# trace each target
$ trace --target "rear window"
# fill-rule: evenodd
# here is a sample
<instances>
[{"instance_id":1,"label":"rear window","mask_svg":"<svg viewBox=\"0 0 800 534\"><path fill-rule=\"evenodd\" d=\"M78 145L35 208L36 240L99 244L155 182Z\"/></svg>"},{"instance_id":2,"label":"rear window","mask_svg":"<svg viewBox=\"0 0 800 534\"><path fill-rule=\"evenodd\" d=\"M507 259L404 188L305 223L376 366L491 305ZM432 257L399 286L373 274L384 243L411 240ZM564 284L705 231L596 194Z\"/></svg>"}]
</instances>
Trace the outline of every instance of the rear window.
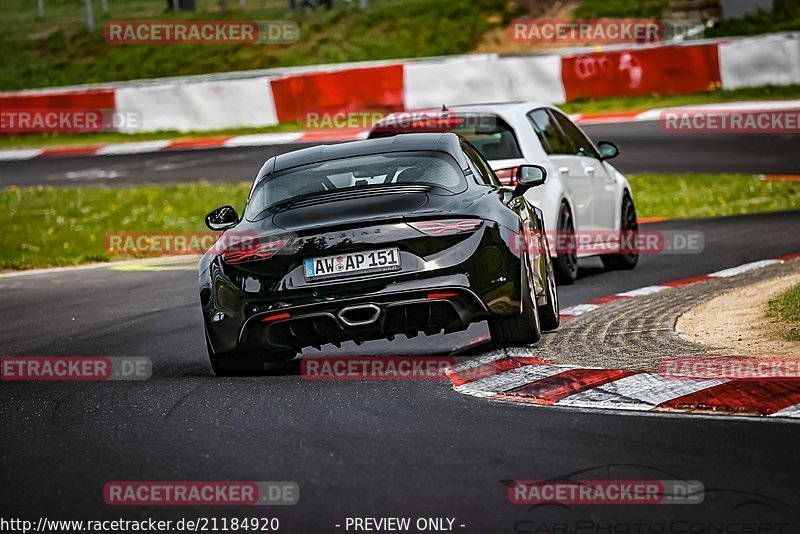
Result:
<instances>
[{"instance_id":1,"label":"rear window","mask_svg":"<svg viewBox=\"0 0 800 534\"><path fill-rule=\"evenodd\" d=\"M259 220L269 213L270 209L297 199L311 197L333 191L397 184L427 184L441 189L445 193L457 193L466 189L466 179L453 158L447 154L435 152L406 152L402 153L367 155L327 161L295 167L267 176L257 183L250 197L245 215L248 220Z\"/></svg>"},{"instance_id":2,"label":"rear window","mask_svg":"<svg viewBox=\"0 0 800 534\"><path fill-rule=\"evenodd\" d=\"M494 114L449 114L441 116L426 116L408 113L399 115L394 118L386 119L377 125L370 134L370 138L388 137L402 133L439 133L450 132L458 134L467 139L488 160L518 159L523 157L513 130L506 121Z\"/></svg>"}]
</instances>

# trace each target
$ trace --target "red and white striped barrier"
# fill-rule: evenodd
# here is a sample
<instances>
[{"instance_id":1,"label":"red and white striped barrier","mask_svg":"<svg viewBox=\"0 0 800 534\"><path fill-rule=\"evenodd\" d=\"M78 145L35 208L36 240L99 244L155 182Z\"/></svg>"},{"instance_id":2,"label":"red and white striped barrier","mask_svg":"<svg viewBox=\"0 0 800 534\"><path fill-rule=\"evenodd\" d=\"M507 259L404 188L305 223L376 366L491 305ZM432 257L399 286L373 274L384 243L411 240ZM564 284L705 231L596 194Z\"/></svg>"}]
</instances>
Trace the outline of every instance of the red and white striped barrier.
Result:
<instances>
[{"instance_id":1,"label":"red and white striped barrier","mask_svg":"<svg viewBox=\"0 0 800 534\"><path fill-rule=\"evenodd\" d=\"M678 45L653 45L629 48L614 47L598 51L566 52L518 57L500 57L492 54L350 65L325 65L286 73L286 69L217 79L205 77L156 80L147 83L108 85L86 88L0 93L0 109L39 108L98 108L138 114L143 118L137 131L150 132L165 130L190 131L217 130L226 128L271 126L281 122L296 121L311 113L338 113L383 112L486 102L533 100L560 103L580 98L692 93L710 89L800 83L800 40L791 33L736 40L708 41Z\"/></svg>"},{"instance_id":2,"label":"red and white striped barrier","mask_svg":"<svg viewBox=\"0 0 800 534\"><path fill-rule=\"evenodd\" d=\"M526 100L537 100L561 104L566 101L564 85L562 81L561 69L562 59L557 55L521 57L501 57L489 55L485 56L464 56L438 61L410 62L404 66L405 86L405 108L410 110L417 109L438 108L444 105L453 105Z\"/></svg>"}]
</instances>

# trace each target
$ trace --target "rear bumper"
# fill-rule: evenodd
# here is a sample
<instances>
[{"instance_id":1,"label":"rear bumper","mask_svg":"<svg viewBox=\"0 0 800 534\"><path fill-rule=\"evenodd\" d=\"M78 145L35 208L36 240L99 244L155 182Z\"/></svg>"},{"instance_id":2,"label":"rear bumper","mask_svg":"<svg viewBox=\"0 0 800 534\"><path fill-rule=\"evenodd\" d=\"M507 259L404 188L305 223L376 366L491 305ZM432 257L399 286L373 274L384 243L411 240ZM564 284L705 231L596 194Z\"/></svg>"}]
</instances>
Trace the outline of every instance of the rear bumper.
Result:
<instances>
[{"instance_id":1,"label":"rear bumper","mask_svg":"<svg viewBox=\"0 0 800 534\"><path fill-rule=\"evenodd\" d=\"M400 334L412 337L421 332L428 334L463 330L472 322L488 317L490 313L480 299L469 290L462 288L438 288L411 292L393 293L293 307L254 315L245 322L239 334L238 346L243 348L260 347L268 350L285 351L297 351L307 346L318 347L328 343L339 344L346 341L361 342L378 339L391 339Z\"/></svg>"},{"instance_id":2,"label":"rear bumper","mask_svg":"<svg viewBox=\"0 0 800 534\"><path fill-rule=\"evenodd\" d=\"M252 268L231 269L220 259L211 260L200 274L201 301L209 342L216 353L259 348L277 352L298 351L304 347L351 340L357 342L378 339L390 339L399 334L413 336L420 332L431 334L465 329L469 324L492 316L519 313L522 275L522 261L510 246L512 233L493 227L453 242L450 247L425 254L421 242L415 255L406 241L398 240L404 268L401 272L378 273L354 280L335 280L310 283L303 278L302 254L278 258L288 264L273 278ZM371 307L355 311L351 321L341 311L349 306ZM324 253L336 252L328 247Z\"/></svg>"}]
</instances>

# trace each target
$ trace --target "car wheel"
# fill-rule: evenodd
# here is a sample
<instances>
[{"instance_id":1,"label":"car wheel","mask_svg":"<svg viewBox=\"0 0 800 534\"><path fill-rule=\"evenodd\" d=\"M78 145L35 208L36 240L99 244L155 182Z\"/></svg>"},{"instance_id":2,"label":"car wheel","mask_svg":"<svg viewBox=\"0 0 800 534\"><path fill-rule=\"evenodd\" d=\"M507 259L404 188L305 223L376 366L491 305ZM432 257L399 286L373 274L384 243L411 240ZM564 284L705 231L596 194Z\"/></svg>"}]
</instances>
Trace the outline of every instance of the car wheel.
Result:
<instances>
[{"instance_id":1,"label":"car wheel","mask_svg":"<svg viewBox=\"0 0 800 534\"><path fill-rule=\"evenodd\" d=\"M492 342L496 348L523 346L537 343L541 338L542 330L535 298L533 296L533 290L530 286L529 277L526 272L526 287L522 296L522 313L491 318L488 322Z\"/></svg>"},{"instance_id":2,"label":"car wheel","mask_svg":"<svg viewBox=\"0 0 800 534\"><path fill-rule=\"evenodd\" d=\"M210 365L215 376L240 376L255 375L262 372L265 362L263 355L254 352L236 351L231 352L220 355L215 353L207 339L207 348Z\"/></svg>"},{"instance_id":3,"label":"car wheel","mask_svg":"<svg viewBox=\"0 0 800 534\"><path fill-rule=\"evenodd\" d=\"M623 270L629 270L634 269L638 262L639 258L639 253L637 244L638 238L638 225L635 207L633 201L626 192L622 199L621 222L621 231L622 247L618 254L601 255L601 259L606 269Z\"/></svg>"},{"instance_id":4,"label":"car wheel","mask_svg":"<svg viewBox=\"0 0 800 534\"><path fill-rule=\"evenodd\" d=\"M217 354L211 345L206 334L206 343L209 362L213 372L217 376L242 376L262 374L265 363L272 362L282 362L290 360L295 357L296 353L270 353L260 350L238 350L229 352L222 354Z\"/></svg>"},{"instance_id":5,"label":"car wheel","mask_svg":"<svg viewBox=\"0 0 800 534\"><path fill-rule=\"evenodd\" d=\"M553 331L559 327L560 323L560 310L557 290L553 267L553 263L548 253L547 256L547 271L546 275L547 297L547 304L539 309L539 313L541 328L543 332Z\"/></svg>"},{"instance_id":6,"label":"car wheel","mask_svg":"<svg viewBox=\"0 0 800 534\"><path fill-rule=\"evenodd\" d=\"M578 269L577 246L575 234L575 226L571 212L567 204L562 204L558 219L556 240L557 246L556 248L557 256L554 261L554 268L556 283L563 285L571 285L576 281L578 273Z\"/></svg>"}]
</instances>

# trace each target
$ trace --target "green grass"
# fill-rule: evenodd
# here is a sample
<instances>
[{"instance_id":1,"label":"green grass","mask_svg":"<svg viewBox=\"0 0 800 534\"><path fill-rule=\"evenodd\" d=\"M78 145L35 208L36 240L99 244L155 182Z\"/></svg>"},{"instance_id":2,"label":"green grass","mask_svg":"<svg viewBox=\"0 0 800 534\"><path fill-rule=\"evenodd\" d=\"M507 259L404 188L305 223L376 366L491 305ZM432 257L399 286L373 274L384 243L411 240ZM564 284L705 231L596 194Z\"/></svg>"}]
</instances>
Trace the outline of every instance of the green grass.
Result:
<instances>
[{"instance_id":1,"label":"green grass","mask_svg":"<svg viewBox=\"0 0 800 534\"><path fill-rule=\"evenodd\" d=\"M0 238L0 269L15 269L70 265L114 259L121 257L105 253L105 235L109 232L192 232L208 231L203 222L205 213L226 203L242 209L251 184L219 185L199 183L163 187L146 187L123 189L88 188L72 189L34 188L11 188L0 191L0 219L5 230Z\"/></svg>"},{"instance_id":2,"label":"green grass","mask_svg":"<svg viewBox=\"0 0 800 534\"><path fill-rule=\"evenodd\" d=\"M783 333L785 339L792 341L800 341L800 328L794 326L800 323L800 285L799 283L777 297L769 301L767 309L767 316L787 325L786 329Z\"/></svg>"},{"instance_id":3,"label":"green grass","mask_svg":"<svg viewBox=\"0 0 800 534\"><path fill-rule=\"evenodd\" d=\"M575 12L575 18L580 19L611 18L662 18L669 4L668 0L584 0Z\"/></svg>"},{"instance_id":4,"label":"green grass","mask_svg":"<svg viewBox=\"0 0 800 534\"><path fill-rule=\"evenodd\" d=\"M105 253L105 235L110 232L200 232L206 230L203 221L204 215L213 208L229 203L241 210L249 190L250 183L216 185L205 183L196 184L118 189L96 188L65 189L43 188L11 188L0 190L0 224L5 230L0 238L0 269L24 269L40 267L72 265L121 258ZM800 208L800 186L790 182L764 182L745 175L647 175L630 176L640 217L664 217L677 218L714 216Z\"/></svg>"},{"instance_id":5,"label":"green grass","mask_svg":"<svg viewBox=\"0 0 800 534\"><path fill-rule=\"evenodd\" d=\"M796 182L766 181L760 180L751 175L689 174L670 175L656 174L628 175L632 187L639 217L693 218L722 216L792 209L800 209L800 183Z\"/></svg>"},{"instance_id":6,"label":"green grass","mask_svg":"<svg viewBox=\"0 0 800 534\"><path fill-rule=\"evenodd\" d=\"M800 2L796 0L775 0L772 12L761 11L757 14L747 16L740 19L724 20L718 22L714 27L706 29L705 36L709 38L730 36L753 35L785 31L795 31L800 29ZM575 12L575 18L583 19L608 18L651 18L660 19L669 17L669 0L584 0Z\"/></svg>"},{"instance_id":7,"label":"green grass","mask_svg":"<svg viewBox=\"0 0 800 534\"><path fill-rule=\"evenodd\" d=\"M360 11L339 0L334 10L316 9L292 14L284 0L247 0L248 9L240 10L238 0L228 0L229 13L222 18L216 0L200 0L197 13L164 13L165 0L109 0L110 14L106 17L99 16L99 1L95 0L98 27L91 35L84 24L81 0L45 0L47 18L43 21L36 19L36 2L29 0L3 0L0 4L0 53L5 61L0 76L0 90L8 90L87 83L339 62L457 54L469 51L487 30L508 23L519 11L504 0L370 0L368 10ZM109 45L103 40L102 27L105 20L134 19L223 19L232 20L296 20L302 29L299 42L289 45Z\"/></svg>"},{"instance_id":8,"label":"green grass","mask_svg":"<svg viewBox=\"0 0 800 534\"><path fill-rule=\"evenodd\" d=\"M720 21L715 27L706 30L705 36L710 38L728 36L756 35L771 32L794 31L800 30L800 3L796 0L774 0L772 13L761 11L757 14L744 17L740 19Z\"/></svg>"},{"instance_id":9,"label":"green grass","mask_svg":"<svg viewBox=\"0 0 800 534\"><path fill-rule=\"evenodd\" d=\"M91 33L87 30L82 0L45 0L45 19L38 19L36 0L3 0L0 4L0 53L5 60L0 75L0 90L14 90L56 86L338 62L421 57L467 53L475 49L487 31L505 27L513 18L527 14L534 4L530 1L484 0L370 0L366 12L356 9L357 0L348 5L342 0L336 0L337 8L289 12L287 0L246 0L242 9L237 0L227 0L228 12L222 15L218 0L197 0L198 8L195 13L165 11L166 0L108 0L110 13L102 14L99 0L94 0L96 30ZM109 45L103 40L102 25L109 20L187 20L272 20L293 19L301 25L299 42L289 45ZM723 23L708 31L708 36L763 33L800 28L800 10L797 0L775 0L775 11ZM641 18L661 18L666 11L668 0L584 0L575 13L576 18L618 17ZM537 6L546 7L555 0L548 0Z\"/></svg>"}]
</instances>

